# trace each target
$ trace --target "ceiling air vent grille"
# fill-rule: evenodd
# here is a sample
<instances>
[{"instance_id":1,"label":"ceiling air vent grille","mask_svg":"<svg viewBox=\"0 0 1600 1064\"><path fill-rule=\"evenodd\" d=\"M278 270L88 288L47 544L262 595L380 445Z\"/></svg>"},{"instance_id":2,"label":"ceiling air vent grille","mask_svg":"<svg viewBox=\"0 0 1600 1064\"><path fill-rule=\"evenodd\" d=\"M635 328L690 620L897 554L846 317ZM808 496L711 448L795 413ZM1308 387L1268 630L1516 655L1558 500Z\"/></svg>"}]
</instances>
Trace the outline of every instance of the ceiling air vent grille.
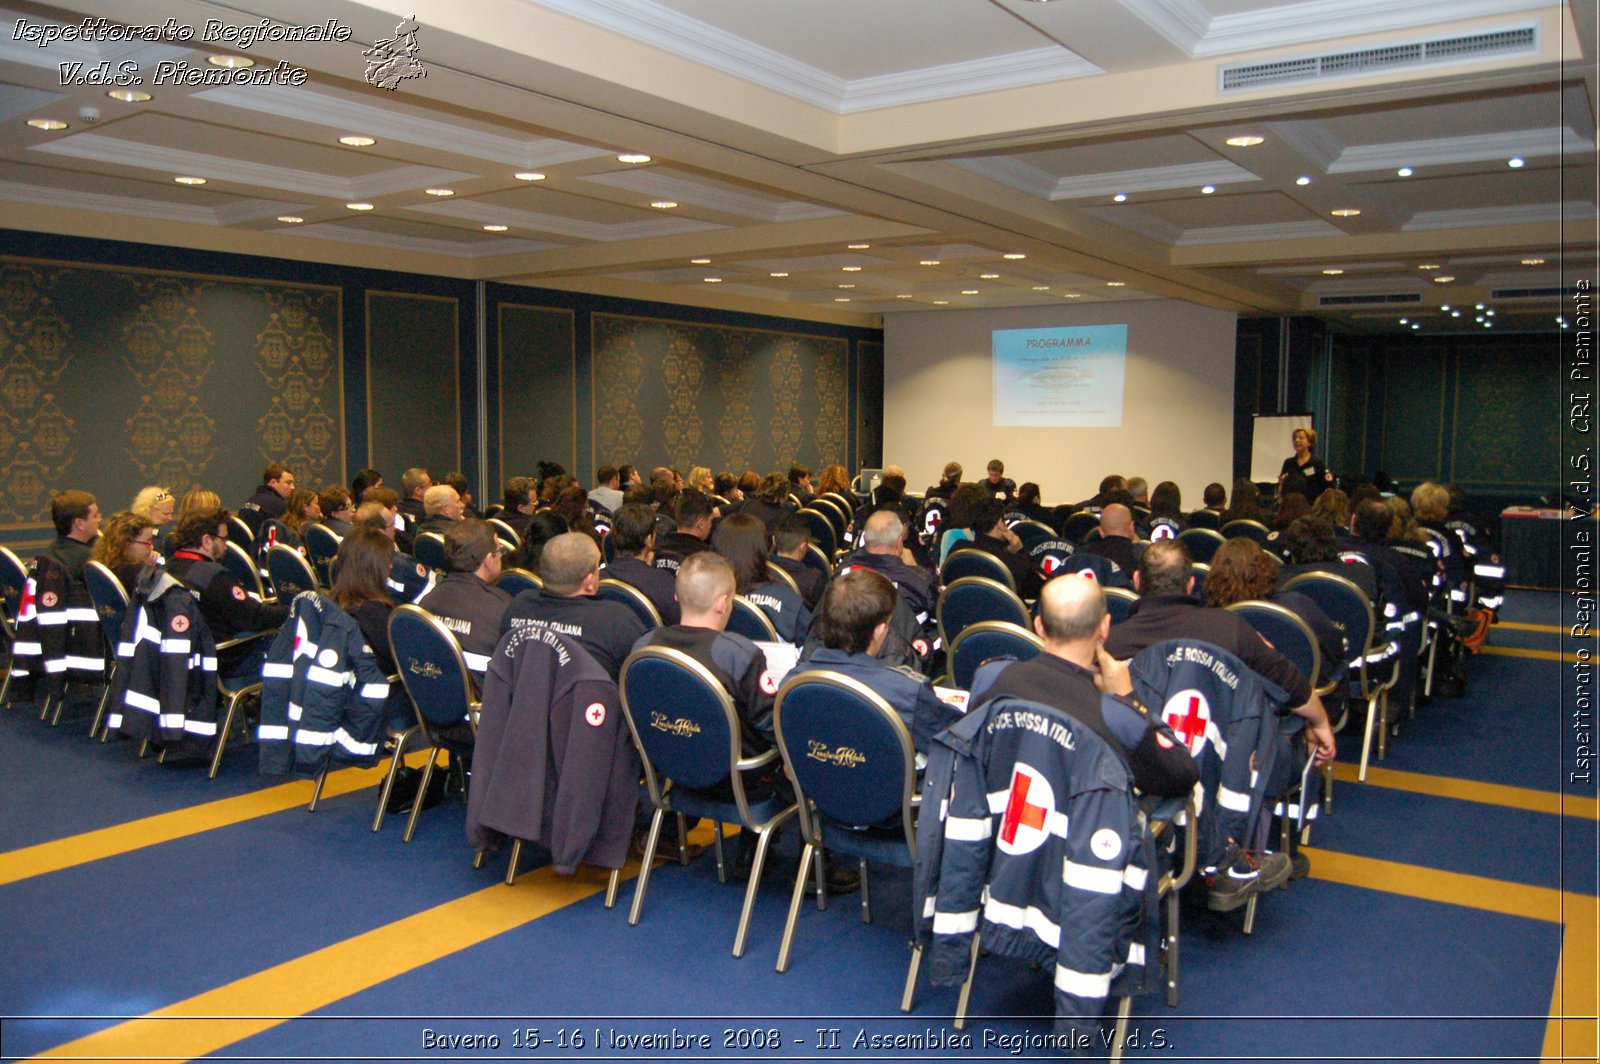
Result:
<instances>
[{"instance_id":1,"label":"ceiling air vent grille","mask_svg":"<svg viewBox=\"0 0 1600 1064\"><path fill-rule=\"evenodd\" d=\"M1415 293L1377 293L1367 294L1324 296L1319 298L1319 306L1337 306L1387 304L1420 304L1422 295Z\"/></svg>"},{"instance_id":2,"label":"ceiling air vent grille","mask_svg":"<svg viewBox=\"0 0 1600 1064\"><path fill-rule=\"evenodd\" d=\"M1535 288L1496 289L1492 291L1492 298L1496 300L1562 297L1568 293L1565 289L1558 287L1541 287Z\"/></svg>"},{"instance_id":3,"label":"ceiling air vent grille","mask_svg":"<svg viewBox=\"0 0 1600 1064\"><path fill-rule=\"evenodd\" d=\"M1537 48L1536 26L1529 25L1509 29L1269 62L1220 67L1220 91L1225 93L1328 79L1360 76L1399 68L1458 62L1534 52Z\"/></svg>"}]
</instances>

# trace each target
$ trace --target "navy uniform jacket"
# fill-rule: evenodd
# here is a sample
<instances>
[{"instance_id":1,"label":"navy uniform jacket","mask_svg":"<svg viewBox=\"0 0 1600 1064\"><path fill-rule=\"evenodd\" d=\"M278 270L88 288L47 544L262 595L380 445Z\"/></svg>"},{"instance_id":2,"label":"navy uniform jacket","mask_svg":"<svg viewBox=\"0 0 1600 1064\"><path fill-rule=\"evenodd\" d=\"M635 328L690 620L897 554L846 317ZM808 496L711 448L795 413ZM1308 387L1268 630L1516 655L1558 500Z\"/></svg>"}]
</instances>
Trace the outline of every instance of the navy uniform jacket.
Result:
<instances>
[{"instance_id":1,"label":"navy uniform jacket","mask_svg":"<svg viewBox=\"0 0 1600 1064\"><path fill-rule=\"evenodd\" d=\"M258 488L254 495L240 507L237 516L249 527L257 542L261 537L261 529L266 521L281 518L286 513L287 505L286 500L264 482Z\"/></svg>"},{"instance_id":2,"label":"navy uniform jacket","mask_svg":"<svg viewBox=\"0 0 1600 1064\"><path fill-rule=\"evenodd\" d=\"M1007 665L976 703L975 708L995 698L1008 695L1057 708L1085 724L1119 754L1133 772L1134 785L1147 795L1178 798L1190 792L1198 778L1198 768L1182 743L1160 719L1135 700L1101 694L1091 673L1076 664L1044 652L1034 658Z\"/></svg>"},{"instance_id":3,"label":"navy uniform jacket","mask_svg":"<svg viewBox=\"0 0 1600 1064\"><path fill-rule=\"evenodd\" d=\"M643 592L656 608L664 624L677 624L681 613L675 595L675 571L659 568L645 563L630 555L618 555L603 570L602 575L628 584Z\"/></svg>"},{"instance_id":4,"label":"navy uniform jacket","mask_svg":"<svg viewBox=\"0 0 1600 1064\"><path fill-rule=\"evenodd\" d=\"M770 581L752 587L745 592L745 597L763 611L773 624L780 639L798 645L804 641L812 623L812 615L797 591L778 581Z\"/></svg>"},{"instance_id":5,"label":"navy uniform jacket","mask_svg":"<svg viewBox=\"0 0 1600 1064\"><path fill-rule=\"evenodd\" d=\"M851 654L841 650L823 647L817 650L800 665L802 670L829 670L857 680L881 696L900 716L910 730L916 750L926 754L933 736L960 718L961 712L938 699L929 680L909 667L892 665L864 653Z\"/></svg>"},{"instance_id":6,"label":"navy uniform jacket","mask_svg":"<svg viewBox=\"0 0 1600 1064\"><path fill-rule=\"evenodd\" d=\"M908 606L916 616L920 625L926 626L931 622L938 597L937 580L933 575L919 567L908 566L898 555L874 554L863 548L850 554L840 567L840 575L857 566L873 569L894 583Z\"/></svg>"},{"instance_id":7,"label":"navy uniform jacket","mask_svg":"<svg viewBox=\"0 0 1600 1064\"><path fill-rule=\"evenodd\" d=\"M436 616L455 635L468 670L481 681L499 639L502 619L512 599L508 593L485 582L474 573L450 573L417 604Z\"/></svg>"},{"instance_id":8,"label":"navy uniform jacket","mask_svg":"<svg viewBox=\"0 0 1600 1064\"><path fill-rule=\"evenodd\" d=\"M72 580L81 584L83 580L83 571L92 554L91 544L75 540L68 536L58 535L52 543L40 553L53 559L63 566Z\"/></svg>"},{"instance_id":9,"label":"navy uniform jacket","mask_svg":"<svg viewBox=\"0 0 1600 1064\"><path fill-rule=\"evenodd\" d=\"M977 533L972 540L958 541L951 547L951 551L966 549L980 550L999 559L1012 574L1018 596L1025 599L1037 598L1043 582L1041 577L1021 554L1009 550L1007 542L984 533Z\"/></svg>"},{"instance_id":10,"label":"navy uniform jacket","mask_svg":"<svg viewBox=\"0 0 1600 1064\"><path fill-rule=\"evenodd\" d=\"M686 558L692 554L711 549L709 541L685 532L675 531L665 536L657 537L657 568L669 568L662 565L662 554L670 555L675 561L670 567L674 572L677 567L676 562Z\"/></svg>"},{"instance_id":11,"label":"navy uniform jacket","mask_svg":"<svg viewBox=\"0 0 1600 1064\"><path fill-rule=\"evenodd\" d=\"M775 739L772 719L774 698L779 685L776 676L768 670L764 653L754 643L738 634L679 624L647 632L635 647L659 646L683 652L706 667L731 695L741 724L741 750L744 757L759 756L773 747Z\"/></svg>"},{"instance_id":12,"label":"navy uniform jacket","mask_svg":"<svg viewBox=\"0 0 1600 1064\"><path fill-rule=\"evenodd\" d=\"M505 610L500 627L501 635L519 627L532 626L548 628L576 642L588 652L614 682L618 679L622 664L647 628L634 611L622 603L590 596L561 596L549 594L540 587L518 593Z\"/></svg>"},{"instance_id":13,"label":"navy uniform jacket","mask_svg":"<svg viewBox=\"0 0 1600 1064\"><path fill-rule=\"evenodd\" d=\"M199 753L214 745L218 730L217 654L213 637L191 592L170 573L151 566L143 570L131 601L117 653L119 663L106 727L135 739L145 739Z\"/></svg>"},{"instance_id":14,"label":"navy uniform jacket","mask_svg":"<svg viewBox=\"0 0 1600 1064\"><path fill-rule=\"evenodd\" d=\"M1106 558L1114 563L1125 572L1131 573L1137 570L1138 566L1134 541L1126 537L1103 535L1090 540L1082 549L1085 553Z\"/></svg>"},{"instance_id":15,"label":"navy uniform jacket","mask_svg":"<svg viewBox=\"0 0 1600 1064\"><path fill-rule=\"evenodd\" d=\"M607 868L620 868L627 858L639 792L640 767L621 709L617 686L580 646L548 629L522 627L502 640L491 659L484 684L482 712L473 757L473 778L468 797L467 836L476 849L494 848L504 836L540 842L550 849L555 871L570 875L581 861Z\"/></svg>"},{"instance_id":16,"label":"navy uniform jacket","mask_svg":"<svg viewBox=\"0 0 1600 1064\"><path fill-rule=\"evenodd\" d=\"M288 614L286 605L263 602L245 588L233 574L220 564L192 551L180 550L175 552L165 567L167 571L194 590L199 600L199 606L214 639L220 644L241 634L279 628ZM252 652L249 647L220 652L222 674L227 675Z\"/></svg>"},{"instance_id":17,"label":"navy uniform jacket","mask_svg":"<svg viewBox=\"0 0 1600 1064\"><path fill-rule=\"evenodd\" d=\"M1202 608L1198 601L1187 595L1143 596L1134 606L1128 618L1112 628L1105 645L1107 652L1119 660L1131 658L1150 645L1173 639L1196 640L1212 644L1240 658L1256 673L1288 694L1286 705L1301 706L1311 697L1311 685L1295 666L1275 650L1241 616L1222 609Z\"/></svg>"},{"instance_id":18,"label":"navy uniform jacket","mask_svg":"<svg viewBox=\"0 0 1600 1064\"><path fill-rule=\"evenodd\" d=\"M815 611L827 584L827 578L820 570L800 561L773 553L768 560L780 568L795 581L806 607L810 610Z\"/></svg>"}]
</instances>

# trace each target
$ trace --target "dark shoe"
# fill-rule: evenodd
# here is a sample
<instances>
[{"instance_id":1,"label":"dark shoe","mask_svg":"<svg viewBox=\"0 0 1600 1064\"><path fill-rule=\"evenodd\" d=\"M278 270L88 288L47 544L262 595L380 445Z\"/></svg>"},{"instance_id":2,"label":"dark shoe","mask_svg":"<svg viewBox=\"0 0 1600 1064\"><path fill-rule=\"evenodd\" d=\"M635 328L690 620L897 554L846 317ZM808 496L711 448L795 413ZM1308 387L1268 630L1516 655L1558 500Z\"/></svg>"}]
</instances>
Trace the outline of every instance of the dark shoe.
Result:
<instances>
[{"instance_id":1,"label":"dark shoe","mask_svg":"<svg viewBox=\"0 0 1600 1064\"><path fill-rule=\"evenodd\" d=\"M1207 906L1211 911L1226 912L1242 907L1253 896L1259 893L1261 889L1259 868L1230 845L1222 865L1204 870L1202 880L1207 890Z\"/></svg>"},{"instance_id":2,"label":"dark shoe","mask_svg":"<svg viewBox=\"0 0 1600 1064\"><path fill-rule=\"evenodd\" d=\"M402 766L390 796L386 811L392 814L409 814L416 801L423 771ZM445 773L436 769L429 783L427 794L422 797L422 809L426 810L436 805L443 799L445 792Z\"/></svg>"},{"instance_id":3,"label":"dark shoe","mask_svg":"<svg viewBox=\"0 0 1600 1064\"><path fill-rule=\"evenodd\" d=\"M860 890L860 875L855 869L829 861L825 861L824 885L830 897L852 894ZM807 876L804 891L809 898L816 895L816 881L814 873Z\"/></svg>"},{"instance_id":4,"label":"dark shoe","mask_svg":"<svg viewBox=\"0 0 1600 1064\"><path fill-rule=\"evenodd\" d=\"M1258 891L1263 892L1277 889L1287 883L1291 876L1293 868L1291 858L1285 853L1266 851L1249 851L1244 855L1244 859L1255 866L1259 872Z\"/></svg>"},{"instance_id":5,"label":"dark shoe","mask_svg":"<svg viewBox=\"0 0 1600 1064\"><path fill-rule=\"evenodd\" d=\"M728 869L728 874L737 881L747 882L751 874L758 842L758 835L752 831L741 830L737 837L737 844L734 857ZM774 831L768 846L762 874L763 880L771 875L776 865L774 858L775 850L781 838L781 833Z\"/></svg>"},{"instance_id":6,"label":"dark shoe","mask_svg":"<svg viewBox=\"0 0 1600 1064\"><path fill-rule=\"evenodd\" d=\"M1309 856L1297 849L1291 856L1292 869L1289 878L1292 881L1303 879L1309 875L1311 864Z\"/></svg>"},{"instance_id":7,"label":"dark shoe","mask_svg":"<svg viewBox=\"0 0 1600 1064\"><path fill-rule=\"evenodd\" d=\"M663 829L662 834L658 842L654 858L676 861L682 860L676 834ZM635 832L631 846L631 853L634 858L642 861L648 840L648 829ZM692 860L704 851L704 846L689 842L687 850L688 859Z\"/></svg>"}]
</instances>

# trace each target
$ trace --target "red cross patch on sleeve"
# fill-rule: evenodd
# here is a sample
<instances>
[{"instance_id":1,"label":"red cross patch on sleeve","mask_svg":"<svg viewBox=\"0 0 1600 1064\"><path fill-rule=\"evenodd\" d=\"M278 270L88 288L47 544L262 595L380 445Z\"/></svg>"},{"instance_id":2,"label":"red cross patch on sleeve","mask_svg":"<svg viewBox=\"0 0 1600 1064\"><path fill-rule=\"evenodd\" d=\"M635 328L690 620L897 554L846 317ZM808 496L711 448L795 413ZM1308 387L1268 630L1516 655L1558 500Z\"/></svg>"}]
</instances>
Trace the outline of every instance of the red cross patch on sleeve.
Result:
<instances>
[{"instance_id":1,"label":"red cross patch on sleeve","mask_svg":"<svg viewBox=\"0 0 1600 1064\"><path fill-rule=\"evenodd\" d=\"M606 717L606 708L603 703L596 702L589 705L584 712L584 719L590 726L598 728L604 724Z\"/></svg>"},{"instance_id":2,"label":"red cross patch on sleeve","mask_svg":"<svg viewBox=\"0 0 1600 1064\"><path fill-rule=\"evenodd\" d=\"M779 685L777 678L770 670L763 670L759 679L759 685L761 690L768 695L773 695L777 692Z\"/></svg>"},{"instance_id":3,"label":"red cross patch on sleeve","mask_svg":"<svg viewBox=\"0 0 1600 1064\"><path fill-rule=\"evenodd\" d=\"M190 623L188 618L182 615L177 615L172 618L170 626L173 632L182 634L189 629Z\"/></svg>"},{"instance_id":4,"label":"red cross patch on sleeve","mask_svg":"<svg viewBox=\"0 0 1600 1064\"><path fill-rule=\"evenodd\" d=\"M231 590L232 595L237 601L244 602L247 596L245 591L242 586L234 585Z\"/></svg>"},{"instance_id":5,"label":"red cross patch on sleeve","mask_svg":"<svg viewBox=\"0 0 1600 1064\"><path fill-rule=\"evenodd\" d=\"M52 608L58 603L58 597L56 593L52 591L47 591L42 594L40 601L42 605L47 608Z\"/></svg>"}]
</instances>

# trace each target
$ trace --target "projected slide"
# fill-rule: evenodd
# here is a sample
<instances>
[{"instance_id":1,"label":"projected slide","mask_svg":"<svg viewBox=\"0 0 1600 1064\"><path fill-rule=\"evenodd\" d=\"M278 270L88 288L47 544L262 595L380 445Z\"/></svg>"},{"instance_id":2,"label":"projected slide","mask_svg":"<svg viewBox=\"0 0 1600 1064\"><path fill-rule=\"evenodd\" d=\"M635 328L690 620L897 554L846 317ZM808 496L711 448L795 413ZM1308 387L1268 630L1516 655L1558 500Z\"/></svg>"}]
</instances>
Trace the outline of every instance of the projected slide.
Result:
<instances>
[{"instance_id":1,"label":"projected slide","mask_svg":"<svg viewBox=\"0 0 1600 1064\"><path fill-rule=\"evenodd\" d=\"M993 391L993 423L997 426L1054 427L1117 427L1121 426L1127 340L1126 324L1038 329L995 330L992 334Z\"/></svg>"}]
</instances>

